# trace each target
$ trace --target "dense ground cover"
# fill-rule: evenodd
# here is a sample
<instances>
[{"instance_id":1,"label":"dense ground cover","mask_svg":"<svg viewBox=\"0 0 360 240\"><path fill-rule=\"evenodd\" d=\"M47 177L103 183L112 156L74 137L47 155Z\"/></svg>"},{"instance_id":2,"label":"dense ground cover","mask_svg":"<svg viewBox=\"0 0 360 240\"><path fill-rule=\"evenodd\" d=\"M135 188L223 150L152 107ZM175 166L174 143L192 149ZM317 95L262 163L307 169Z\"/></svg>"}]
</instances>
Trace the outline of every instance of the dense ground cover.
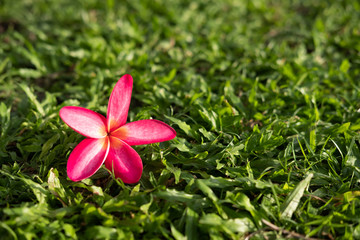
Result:
<instances>
[{"instance_id":1,"label":"dense ground cover","mask_svg":"<svg viewBox=\"0 0 360 240\"><path fill-rule=\"evenodd\" d=\"M360 5L358 1L266 1L208 0L186 1L165 0L143 1L122 1L26 0L20 1L0 0L0 209L0 236L5 239L220 239L322 238L360 238L360 153L359 148L360 112L360 89L358 84L360 69ZM178 132L177 138L168 142L135 147L144 162L144 172L139 184L127 185L113 179L104 168L90 179L74 183L66 177L66 162L71 151L83 137L62 123L58 115L61 107L69 105L86 107L105 115L109 95L118 78L126 72L134 76L134 88L128 121L153 118L166 122Z\"/></svg>"}]
</instances>

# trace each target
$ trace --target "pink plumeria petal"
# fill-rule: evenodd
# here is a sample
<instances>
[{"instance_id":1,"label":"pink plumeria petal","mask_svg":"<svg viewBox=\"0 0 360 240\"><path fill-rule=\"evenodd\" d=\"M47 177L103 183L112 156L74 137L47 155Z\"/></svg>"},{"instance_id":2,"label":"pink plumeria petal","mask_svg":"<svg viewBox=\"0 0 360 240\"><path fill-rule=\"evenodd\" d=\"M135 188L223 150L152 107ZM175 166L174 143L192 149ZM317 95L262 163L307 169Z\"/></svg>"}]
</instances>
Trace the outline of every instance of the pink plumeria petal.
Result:
<instances>
[{"instance_id":1,"label":"pink plumeria petal","mask_svg":"<svg viewBox=\"0 0 360 240\"><path fill-rule=\"evenodd\" d=\"M87 137L92 138L101 138L107 136L106 127L106 120L104 116L91 110L80 107L70 106L66 106L61 109L59 113L62 120L70 127L77 132Z\"/></svg>"},{"instance_id":2,"label":"pink plumeria petal","mask_svg":"<svg viewBox=\"0 0 360 240\"><path fill-rule=\"evenodd\" d=\"M119 139L115 137L110 137L110 148L109 153L105 162L105 167L114 173L116 178L120 178L123 182L129 184L138 182L141 177L143 167L141 159L137 152L127 144Z\"/></svg>"},{"instance_id":3,"label":"pink plumeria petal","mask_svg":"<svg viewBox=\"0 0 360 240\"><path fill-rule=\"evenodd\" d=\"M109 150L109 143L108 136L104 138L96 139L87 138L80 142L75 148L70 155L67 164L67 173L69 178L73 181L79 181L89 177L93 175L101 166L104 162L108 154Z\"/></svg>"},{"instance_id":4,"label":"pink plumeria petal","mask_svg":"<svg viewBox=\"0 0 360 240\"><path fill-rule=\"evenodd\" d=\"M121 127L115 131L111 132L111 136L114 136L121 139L125 142L130 145L140 145L153 143L171 140L171 139L175 138L176 134L175 130L168 125L163 122L156 120L151 119L149 120L141 120L129 123Z\"/></svg>"},{"instance_id":5,"label":"pink plumeria petal","mask_svg":"<svg viewBox=\"0 0 360 240\"><path fill-rule=\"evenodd\" d=\"M133 82L131 75L127 74L122 76L117 83L114 88L110 96L107 113L107 119L108 133L118 128L126 123L131 97Z\"/></svg>"}]
</instances>

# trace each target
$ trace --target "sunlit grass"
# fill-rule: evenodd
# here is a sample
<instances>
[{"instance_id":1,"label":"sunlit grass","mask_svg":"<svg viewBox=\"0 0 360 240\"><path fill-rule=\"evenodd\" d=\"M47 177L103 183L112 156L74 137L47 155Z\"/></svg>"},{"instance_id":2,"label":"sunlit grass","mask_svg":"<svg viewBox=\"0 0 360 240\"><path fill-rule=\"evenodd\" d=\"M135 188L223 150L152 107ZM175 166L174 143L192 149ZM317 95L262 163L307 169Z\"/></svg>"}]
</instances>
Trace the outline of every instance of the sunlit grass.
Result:
<instances>
[{"instance_id":1,"label":"sunlit grass","mask_svg":"<svg viewBox=\"0 0 360 240\"><path fill-rule=\"evenodd\" d=\"M360 109L359 69L360 33L358 29L360 5L355 1L327 3L323 1L230 1L69 1L20 1L16 4L6 0L0 6L0 207L0 235L6 239L238 239L246 238L259 239L297 238L344 239L360 238L359 209L360 153L359 149ZM128 121L154 118L170 124L177 132L177 138L168 142L134 147L143 160L144 171L139 184L127 185L113 179L104 168L92 177L81 182L71 182L66 175L66 164L69 154L82 137L67 127L60 119L58 113L62 106L82 106L106 115L108 97L118 78L128 72L134 77L134 86Z\"/></svg>"}]
</instances>

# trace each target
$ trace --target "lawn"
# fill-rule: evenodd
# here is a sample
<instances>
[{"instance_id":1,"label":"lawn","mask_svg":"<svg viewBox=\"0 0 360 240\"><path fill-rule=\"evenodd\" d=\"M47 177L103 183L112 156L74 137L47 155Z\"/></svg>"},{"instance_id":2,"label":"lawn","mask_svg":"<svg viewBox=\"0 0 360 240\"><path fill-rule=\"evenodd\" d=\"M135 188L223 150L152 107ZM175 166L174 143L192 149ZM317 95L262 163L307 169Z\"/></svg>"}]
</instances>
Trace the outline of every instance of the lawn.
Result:
<instances>
[{"instance_id":1,"label":"lawn","mask_svg":"<svg viewBox=\"0 0 360 240\"><path fill-rule=\"evenodd\" d=\"M0 0L0 235L2 239L293 239L360 239L360 27L360 3L354 0L334 1L306 0L283 1L277 0L193 0L98 1L62 0ZM173 140L134 147L142 159L144 168L140 181L132 185L115 178L103 167L92 177L75 183L68 178L66 167L70 153L84 137L67 126L58 115L63 106L81 106L106 115L109 96L118 79L125 74L131 74L134 80L128 122L144 119L157 119L170 125L178 134Z\"/></svg>"}]
</instances>

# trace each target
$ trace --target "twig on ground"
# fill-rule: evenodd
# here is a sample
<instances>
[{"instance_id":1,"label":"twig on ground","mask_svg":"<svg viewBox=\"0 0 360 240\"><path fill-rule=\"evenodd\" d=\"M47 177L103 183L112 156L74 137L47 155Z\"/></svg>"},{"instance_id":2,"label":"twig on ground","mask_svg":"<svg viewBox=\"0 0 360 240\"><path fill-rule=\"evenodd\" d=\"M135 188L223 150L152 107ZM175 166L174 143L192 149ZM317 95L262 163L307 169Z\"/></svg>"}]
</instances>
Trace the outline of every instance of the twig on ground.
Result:
<instances>
[{"instance_id":1,"label":"twig on ground","mask_svg":"<svg viewBox=\"0 0 360 240\"><path fill-rule=\"evenodd\" d=\"M318 238L314 238L308 237L304 235L297 233L293 231L289 231L281 228L275 225L264 219L262 219L262 222L266 225L273 230L280 232L281 234L288 235L285 237L290 238L295 238L307 240L321 240Z\"/></svg>"}]
</instances>

